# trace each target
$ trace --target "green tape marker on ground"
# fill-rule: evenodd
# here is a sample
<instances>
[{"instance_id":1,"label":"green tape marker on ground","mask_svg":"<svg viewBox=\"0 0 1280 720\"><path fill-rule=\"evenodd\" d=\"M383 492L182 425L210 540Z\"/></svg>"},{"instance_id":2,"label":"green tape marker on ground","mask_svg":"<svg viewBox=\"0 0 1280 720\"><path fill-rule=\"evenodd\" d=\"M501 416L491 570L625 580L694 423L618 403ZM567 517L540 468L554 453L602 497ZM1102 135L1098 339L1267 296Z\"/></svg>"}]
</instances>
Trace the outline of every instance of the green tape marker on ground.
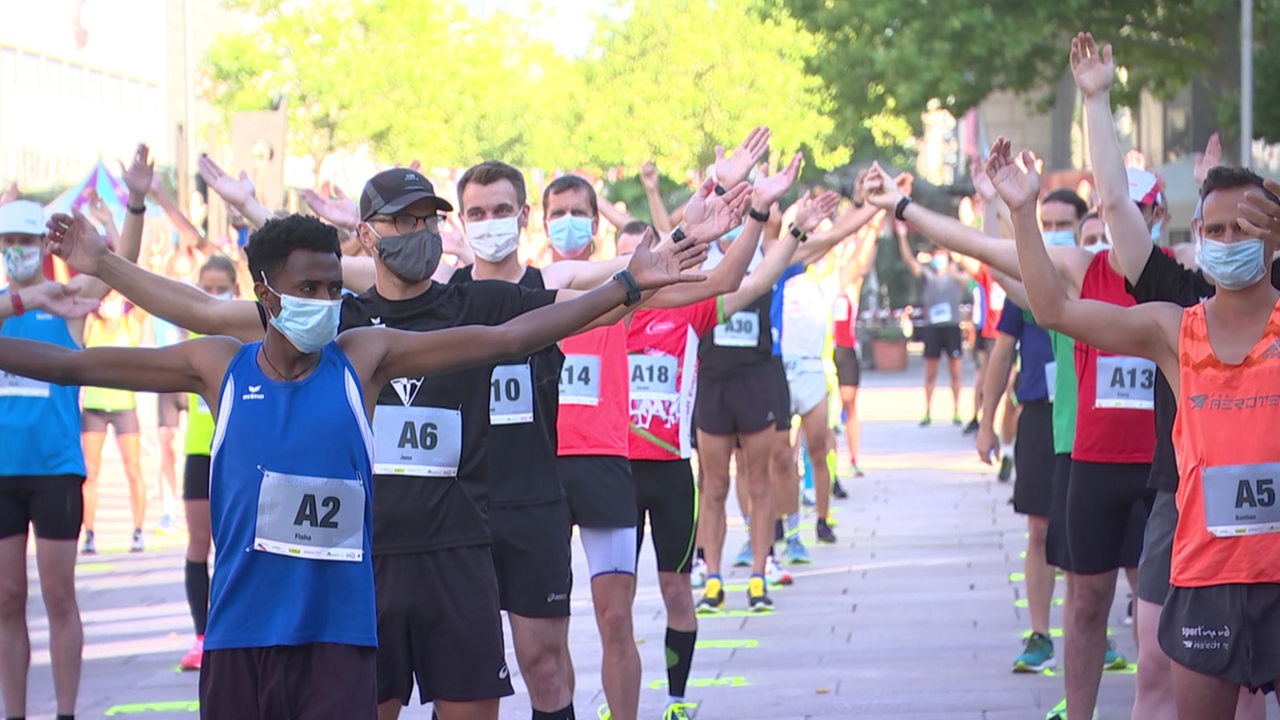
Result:
<instances>
[{"instance_id":1,"label":"green tape marker on ground","mask_svg":"<svg viewBox=\"0 0 1280 720\"><path fill-rule=\"evenodd\" d=\"M1015 601L1015 607L1022 608L1028 608L1028 602L1026 598L1021 598ZM1065 603L1062 598L1054 597L1051 603L1055 606L1061 606Z\"/></svg>"},{"instance_id":2,"label":"green tape marker on ground","mask_svg":"<svg viewBox=\"0 0 1280 720\"><path fill-rule=\"evenodd\" d=\"M1063 629L1059 628L1050 628L1049 634L1051 638L1059 638L1063 637ZM1117 632L1114 628L1108 627L1107 630L1107 637L1114 636ZM1024 639L1026 635L1024 631L1021 635ZM699 616L700 618L707 616Z\"/></svg>"},{"instance_id":3,"label":"green tape marker on ground","mask_svg":"<svg viewBox=\"0 0 1280 720\"><path fill-rule=\"evenodd\" d=\"M750 685L745 677L737 676L732 677L714 678L691 678L687 684L691 687L703 688L712 687L746 687ZM668 686L668 682L664 679L659 679L651 682L648 687L652 690L665 690Z\"/></svg>"},{"instance_id":4,"label":"green tape marker on ground","mask_svg":"<svg viewBox=\"0 0 1280 720\"><path fill-rule=\"evenodd\" d=\"M77 571L87 573L103 573L112 571L114 568L114 564L104 563L85 563L77 566Z\"/></svg>"},{"instance_id":5,"label":"green tape marker on ground","mask_svg":"<svg viewBox=\"0 0 1280 720\"><path fill-rule=\"evenodd\" d=\"M758 647L758 641L749 639L741 640L709 640L697 641L695 645L696 649L752 649Z\"/></svg>"},{"instance_id":6,"label":"green tape marker on ground","mask_svg":"<svg viewBox=\"0 0 1280 720\"><path fill-rule=\"evenodd\" d=\"M1020 572L1013 572L1009 574L1009 583L1021 583L1025 581L1025 574ZM1055 578L1061 578L1065 576L1061 570L1057 570L1055 574Z\"/></svg>"},{"instance_id":7,"label":"green tape marker on ground","mask_svg":"<svg viewBox=\"0 0 1280 720\"><path fill-rule=\"evenodd\" d=\"M1104 670L1105 674L1136 675L1138 666L1137 663L1130 662L1123 668L1116 669L1106 668ZM1049 668L1043 671L1044 676L1058 676L1059 671L1052 668Z\"/></svg>"},{"instance_id":8,"label":"green tape marker on ground","mask_svg":"<svg viewBox=\"0 0 1280 720\"><path fill-rule=\"evenodd\" d=\"M170 701L166 702L145 703L114 706L106 711L105 716L132 715L166 712L190 712L194 713L199 711L199 701Z\"/></svg>"}]
</instances>

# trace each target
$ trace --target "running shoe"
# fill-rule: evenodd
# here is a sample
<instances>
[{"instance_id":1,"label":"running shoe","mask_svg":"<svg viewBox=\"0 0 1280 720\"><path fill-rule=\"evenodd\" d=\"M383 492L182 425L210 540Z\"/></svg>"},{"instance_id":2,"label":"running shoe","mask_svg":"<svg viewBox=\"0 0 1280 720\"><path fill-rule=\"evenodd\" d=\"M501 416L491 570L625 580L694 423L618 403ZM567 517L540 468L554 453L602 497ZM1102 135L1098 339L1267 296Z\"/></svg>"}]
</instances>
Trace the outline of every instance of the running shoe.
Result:
<instances>
[{"instance_id":1,"label":"running shoe","mask_svg":"<svg viewBox=\"0 0 1280 720\"><path fill-rule=\"evenodd\" d=\"M779 586L788 586L793 583L793 579L790 573L785 570L777 561L773 556L769 556L766 561L765 577L770 585Z\"/></svg>"},{"instance_id":2,"label":"running shoe","mask_svg":"<svg viewBox=\"0 0 1280 720\"><path fill-rule=\"evenodd\" d=\"M834 544L838 541L827 520L821 518L816 521L815 532L817 542L825 544Z\"/></svg>"},{"instance_id":3,"label":"running shoe","mask_svg":"<svg viewBox=\"0 0 1280 720\"><path fill-rule=\"evenodd\" d=\"M677 702L673 702L668 704L664 712L663 720L690 720L691 716L689 711L698 706L694 703Z\"/></svg>"},{"instance_id":4,"label":"running shoe","mask_svg":"<svg viewBox=\"0 0 1280 720\"><path fill-rule=\"evenodd\" d=\"M170 533L176 528L176 524L171 514L165 513L158 524L157 533L162 535Z\"/></svg>"},{"instance_id":5,"label":"running shoe","mask_svg":"<svg viewBox=\"0 0 1280 720\"><path fill-rule=\"evenodd\" d=\"M1013 462L1013 458L1009 454L1002 457L998 476L998 480L1002 482L1008 482L1012 475L1014 467Z\"/></svg>"},{"instance_id":6,"label":"running shoe","mask_svg":"<svg viewBox=\"0 0 1280 720\"><path fill-rule=\"evenodd\" d=\"M834 528L838 526L838 522L837 518L833 515L829 513L826 518L826 522L829 527Z\"/></svg>"},{"instance_id":7,"label":"running shoe","mask_svg":"<svg viewBox=\"0 0 1280 720\"><path fill-rule=\"evenodd\" d=\"M1062 699L1046 716L1046 720L1067 720L1066 700ZM1092 715L1093 720L1097 720L1099 716L1096 707Z\"/></svg>"},{"instance_id":8,"label":"running shoe","mask_svg":"<svg viewBox=\"0 0 1280 720\"><path fill-rule=\"evenodd\" d=\"M1037 632L1033 632L1026 637L1024 650L1013 663L1013 673L1034 673L1056 666L1052 640L1046 635Z\"/></svg>"},{"instance_id":9,"label":"running shoe","mask_svg":"<svg viewBox=\"0 0 1280 720\"><path fill-rule=\"evenodd\" d=\"M141 529L134 529L132 537L132 542L130 548L130 553L142 553L145 549Z\"/></svg>"},{"instance_id":10,"label":"running shoe","mask_svg":"<svg viewBox=\"0 0 1280 720\"><path fill-rule=\"evenodd\" d=\"M797 535L787 538L785 545L785 549L788 559L791 564L809 564L811 561L810 553Z\"/></svg>"},{"instance_id":11,"label":"running shoe","mask_svg":"<svg viewBox=\"0 0 1280 720\"><path fill-rule=\"evenodd\" d=\"M932 422L930 416L926 414L920 422L919 425L921 427L926 427L930 426Z\"/></svg>"},{"instance_id":12,"label":"running shoe","mask_svg":"<svg viewBox=\"0 0 1280 720\"><path fill-rule=\"evenodd\" d=\"M952 422L954 426L959 427L964 425L963 421L958 413L953 415Z\"/></svg>"},{"instance_id":13,"label":"running shoe","mask_svg":"<svg viewBox=\"0 0 1280 720\"><path fill-rule=\"evenodd\" d=\"M816 504L816 493L812 488L808 488L802 491L801 501L804 507L814 507Z\"/></svg>"},{"instance_id":14,"label":"running shoe","mask_svg":"<svg viewBox=\"0 0 1280 720\"><path fill-rule=\"evenodd\" d=\"M695 558L691 566L690 577L692 587L700 589L706 584L708 568L705 561L701 558Z\"/></svg>"},{"instance_id":15,"label":"running shoe","mask_svg":"<svg viewBox=\"0 0 1280 720\"><path fill-rule=\"evenodd\" d=\"M750 539L749 537L743 544L739 552L734 561L734 567L747 567L752 565L753 560L753 556Z\"/></svg>"},{"instance_id":16,"label":"running shoe","mask_svg":"<svg viewBox=\"0 0 1280 720\"><path fill-rule=\"evenodd\" d=\"M834 478L832 488L832 496L837 499L843 500L848 498L848 493L839 480ZM856 466L852 466L852 471L855 477L862 477L863 475L861 471Z\"/></svg>"},{"instance_id":17,"label":"running shoe","mask_svg":"<svg viewBox=\"0 0 1280 720\"><path fill-rule=\"evenodd\" d=\"M193 645L182 658L180 661L180 669L183 671L199 671L202 666L203 647L204 635L198 635Z\"/></svg>"},{"instance_id":18,"label":"running shoe","mask_svg":"<svg viewBox=\"0 0 1280 720\"><path fill-rule=\"evenodd\" d=\"M1132 626L1134 621L1134 599L1130 593L1128 600L1126 615L1123 622L1124 626Z\"/></svg>"},{"instance_id":19,"label":"running shoe","mask_svg":"<svg viewBox=\"0 0 1280 720\"><path fill-rule=\"evenodd\" d=\"M85 555L93 555L97 553L94 531L86 530L84 541L81 552Z\"/></svg>"},{"instance_id":20,"label":"running shoe","mask_svg":"<svg viewBox=\"0 0 1280 720\"><path fill-rule=\"evenodd\" d=\"M1114 642L1108 639L1107 644L1107 650L1104 661L1103 670L1123 670L1129 666L1125 657L1119 653Z\"/></svg>"},{"instance_id":21,"label":"running shoe","mask_svg":"<svg viewBox=\"0 0 1280 720\"><path fill-rule=\"evenodd\" d=\"M723 611L725 603L725 594L723 588L722 579L714 576L707 578L703 594L696 604L696 614L716 614Z\"/></svg>"},{"instance_id":22,"label":"running shoe","mask_svg":"<svg viewBox=\"0 0 1280 720\"><path fill-rule=\"evenodd\" d=\"M976 417L966 425L962 434L969 435L977 433L980 427L979 422Z\"/></svg>"},{"instance_id":23,"label":"running shoe","mask_svg":"<svg viewBox=\"0 0 1280 720\"><path fill-rule=\"evenodd\" d=\"M603 704L598 707L597 714L598 720L611 720L611 712L607 704Z\"/></svg>"},{"instance_id":24,"label":"running shoe","mask_svg":"<svg viewBox=\"0 0 1280 720\"><path fill-rule=\"evenodd\" d=\"M751 612L760 613L772 612L774 607L773 601L768 595L765 579L757 575L753 575L748 582L748 608Z\"/></svg>"}]
</instances>

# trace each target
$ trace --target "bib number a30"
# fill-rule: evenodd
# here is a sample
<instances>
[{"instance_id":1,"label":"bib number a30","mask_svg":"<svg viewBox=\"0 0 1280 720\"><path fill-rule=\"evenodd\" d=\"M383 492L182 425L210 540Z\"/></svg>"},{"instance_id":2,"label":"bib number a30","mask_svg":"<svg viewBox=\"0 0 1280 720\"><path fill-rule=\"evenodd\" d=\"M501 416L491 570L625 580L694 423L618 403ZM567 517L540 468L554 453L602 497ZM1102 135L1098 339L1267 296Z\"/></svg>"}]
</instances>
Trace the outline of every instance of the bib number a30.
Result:
<instances>
[{"instance_id":1,"label":"bib number a30","mask_svg":"<svg viewBox=\"0 0 1280 720\"><path fill-rule=\"evenodd\" d=\"M727 321L715 327L713 333L713 344L717 346L751 348L758 344L760 333L760 321L758 313L754 311L740 311L731 316Z\"/></svg>"},{"instance_id":2,"label":"bib number a30","mask_svg":"<svg viewBox=\"0 0 1280 720\"><path fill-rule=\"evenodd\" d=\"M1232 537L1280 531L1280 482L1280 463L1207 467L1201 472L1206 526L1209 532L1218 537Z\"/></svg>"}]
</instances>

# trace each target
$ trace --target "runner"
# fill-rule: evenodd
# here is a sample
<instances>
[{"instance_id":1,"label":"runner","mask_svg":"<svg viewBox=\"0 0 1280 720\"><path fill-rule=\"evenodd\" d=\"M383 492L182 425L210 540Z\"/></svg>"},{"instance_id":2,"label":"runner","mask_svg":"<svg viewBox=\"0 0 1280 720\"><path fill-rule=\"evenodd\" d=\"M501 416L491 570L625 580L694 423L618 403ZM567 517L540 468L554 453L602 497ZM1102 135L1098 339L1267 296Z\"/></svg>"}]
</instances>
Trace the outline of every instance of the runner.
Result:
<instances>
[{"instance_id":1,"label":"runner","mask_svg":"<svg viewBox=\"0 0 1280 720\"><path fill-rule=\"evenodd\" d=\"M866 240L854 246L862 251L845 258L839 269L840 291L835 300L832 315L832 333L835 347L833 357L836 369L840 400L844 418L845 436L849 452L851 474L856 478L864 476L857 462L861 433L861 427L857 415L857 395L861 377L861 369L856 330L863 281L874 265L878 232L871 232ZM840 483L838 479L833 482L833 493L838 497L834 485Z\"/></svg>"},{"instance_id":2,"label":"runner","mask_svg":"<svg viewBox=\"0 0 1280 720\"><path fill-rule=\"evenodd\" d=\"M962 423L959 408L960 401L962 340L959 309L967 277L959 265L951 260L950 253L942 247L933 247L929 264L921 265L912 251L904 228L896 226L900 256L913 276L923 279L924 285L922 296L925 314L925 325L923 335L925 346L925 414L920 423L921 428L931 425L932 400L942 354L946 355L953 399L953 424L959 427Z\"/></svg>"},{"instance_id":3,"label":"runner","mask_svg":"<svg viewBox=\"0 0 1280 720\"><path fill-rule=\"evenodd\" d=\"M1277 419L1269 403L1254 401L1280 385L1280 366L1273 346L1280 342L1280 293L1267 281L1267 260L1277 249L1274 217L1241 208L1253 201L1274 209L1280 201L1269 189L1261 199L1262 180L1244 168L1211 169L1201 191L1203 218L1192 222L1201 262L1219 288L1215 297L1188 310L1169 303L1149 303L1130 308L1071 300L1053 266L1042 251L1031 203L1040 186L1030 153L1022 154L1029 171L1016 166L1003 140L992 155L990 174L1014 214L1016 236L1023 272L1036 316L1045 324L1116 353L1150 358L1163 369L1180 406L1174 430L1180 476L1177 498L1179 508L1171 565L1171 589L1160 619L1159 643L1174 661L1174 686L1179 717L1230 717L1236 709L1240 684L1254 690L1280 683L1280 658L1272 641L1279 629L1280 579L1273 564L1261 560L1279 551L1267 481L1254 479L1280 458L1267 432ZM1093 64L1111 64L1109 45L1099 53L1090 36L1082 34L1073 41L1072 62L1078 73ZM1129 233L1142 225L1141 218L1125 205L1115 207L1117 228ZM1265 230L1250 221L1266 217Z\"/></svg>"},{"instance_id":4,"label":"runner","mask_svg":"<svg viewBox=\"0 0 1280 720\"><path fill-rule=\"evenodd\" d=\"M196 392L187 395L188 417L185 442L185 463L183 477L183 495L188 539L184 569L184 586L193 621L196 638L190 650L181 658L179 666L184 671L201 670L204 638L208 621L210 582L208 562L212 543L209 499L210 455L215 429L214 418L207 403ZM232 300L238 296L236 266L224 256L214 255L205 262L198 273L198 287L207 294L221 300Z\"/></svg>"},{"instance_id":5,"label":"runner","mask_svg":"<svg viewBox=\"0 0 1280 720\"><path fill-rule=\"evenodd\" d=\"M141 469L139 429L135 397L132 392L94 387L84 387L82 401L81 435L87 472L83 488L84 555L97 553L94 529L98 500L98 482L102 452L108 427L113 428L128 484L133 531L130 552L137 553L145 550L142 533L147 501L147 492ZM141 329L138 319L118 293L110 292L103 300L99 308L85 319L84 347L138 347L141 342Z\"/></svg>"},{"instance_id":6,"label":"runner","mask_svg":"<svg viewBox=\"0 0 1280 720\"><path fill-rule=\"evenodd\" d=\"M371 545L373 519L370 477L376 457L370 424L378 391L394 377L439 374L543 346L622 302L637 303L642 292L692 277L679 268L698 260L701 250L688 241L656 254L645 245L615 280L577 300L541 310L501 327L471 327L419 334L365 327L346 334L335 344L342 305L340 251L336 230L312 218L289 216L256 230L249 246L251 272L260 279L254 288L270 320L264 342L246 345L228 337L202 338L163 350L92 350L80 353L14 340L0 345L0 366L54 381L86 381L138 390L199 392L219 418L211 474L214 540L219 547L257 550L220 554L213 580L207 655L201 673L201 716L211 718L278 717L287 714L374 718L376 697L375 610ZM52 247L84 259L91 228L57 215L50 224ZM405 449L438 441L443 428L394 417ZM280 435L278 419L306 411L308 432ZM313 601L337 593L349 601L339 604ZM329 440L316 448L316 433ZM275 677L288 668L288 680Z\"/></svg>"},{"instance_id":7,"label":"runner","mask_svg":"<svg viewBox=\"0 0 1280 720\"><path fill-rule=\"evenodd\" d=\"M475 367L458 373L401 379L384 387L378 404L386 410L376 426L407 414L422 428L429 422L454 433L436 434L434 448L419 447L406 469L394 442L383 440L387 462L376 461L374 550L379 610L379 696L381 717L393 718L412 695L415 677L422 702L432 702L443 720L470 713L490 716L497 713L498 698L512 693L504 656L497 586L487 524L486 454L492 367ZM498 324L529 310L579 295L574 291L529 291L497 282L437 286L429 279L440 254L436 213L453 207L436 196L430 182L414 171L402 168L381 172L367 183L361 198L359 237L372 258L343 258L344 270L363 261L374 263L376 287L361 296L344 296L341 328L383 325L420 332L469 324ZM202 334L227 334L250 342L263 336L265 314L256 303L219 301L199 291L109 258L94 269L143 308ZM264 218L245 180L234 180L205 157L201 165L216 193L241 207L250 223ZM691 238L713 237L731 222L734 212L720 197L710 201L709 220L688 230ZM538 717L572 718L572 705ZM436 575L456 579L446 587L426 581ZM727 197L730 202L745 203L745 187ZM406 476L435 478L426 484L408 480ZM384 434L400 439L398 427ZM465 657L456 654L457 647L469 648Z\"/></svg>"},{"instance_id":8,"label":"runner","mask_svg":"<svg viewBox=\"0 0 1280 720\"><path fill-rule=\"evenodd\" d=\"M972 320L975 330L973 351L976 368L974 392L974 416L964 429L964 434L972 434L978 432L980 425L979 415L985 406L983 399L986 385L985 380L991 347L999 335L998 324L1004 300L1004 290L993 280L990 268L981 262L978 266L973 272L971 281L974 287L975 301L973 305Z\"/></svg>"},{"instance_id":9,"label":"runner","mask_svg":"<svg viewBox=\"0 0 1280 720\"><path fill-rule=\"evenodd\" d=\"M1113 217L1114 252L1124 272L1131 292L1138 302L1169 302L1192 308L1215 293L1215 286L1200 271L1183 268L1170 251L1159 251L1144 224L1133 223L1131 192L1126 190L1124 162L1110 117L1110 90L1115 68L1086 43L1074 70L1079 88L1084 93L1086 121L1090 123L1089 141L1098 189L1109 217ZM1156 377L1155 411L1156 423L1156 447L1148 486L1156 492L1140 558L1135 617L1139 651L1138 680L1134 708L1135 717L1176 717L1171 660L1160 647L1157 633L1160 611L1169 592L1170 561L1178 515L1175 499L1178 487L1178 475L1172 435L1177 402L1162 371ZM1243 720L1265 718L1263 697L1241 689L1235 717ZM1195 166L1196 181L1203 186L1209 171L1220 163L1221 146L1214 135ZM1272 284L1280 283L1280 265L1272 263ZM1193 222L1203 220L1198 207ZM1154 179L1138 176L1149 183Z\"/></svg>"}]
</instances>

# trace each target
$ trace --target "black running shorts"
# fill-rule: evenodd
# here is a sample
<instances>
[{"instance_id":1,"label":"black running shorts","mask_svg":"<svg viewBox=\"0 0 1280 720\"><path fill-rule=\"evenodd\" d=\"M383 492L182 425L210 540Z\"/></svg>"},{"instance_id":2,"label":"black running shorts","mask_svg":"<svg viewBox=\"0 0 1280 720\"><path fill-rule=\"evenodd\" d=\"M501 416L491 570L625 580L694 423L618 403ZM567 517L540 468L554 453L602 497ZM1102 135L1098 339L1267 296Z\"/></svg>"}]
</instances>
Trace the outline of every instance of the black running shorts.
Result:
<instances>
[{"instance_id":1,"label":"black running shorts","mask_svg":"<svg viewBox=\"0 0 1280 720\"><path fill-rule=\"evenodd\" d=\"M1146 488L1151 465L1138 463L1120 464L1073 461L1068 488L1066 528L1073 573L1082 574L1097 574L1120 568L1137 567L1142 547L1143 532L1154 493Z\"/></svg>"},{"instance_id":2,"label":"black running shorts","mask_svg":"<svg viewBox=\"0 0 1280 720\"><path fill-rule=\"evenodd\" d=\"M199 681L200 717L204 720L234 720L280 718L341 718L355 720L376 720L376 665L374 648L328 643L313 643L303 645L209 650L204 653Z\"/></svg>"},{"instance_id":3,"label":"black running shorts","mask_svg":"<svg viewBox=\"0 0 1280 720\"><path fill-rule=\"evenodd\" d=\"M1275 641L1280 635L1280 584L1229 584L1192 588L1172 587L1164 604L1160 619L1158 634L1160 646L1171 659L1183 666L1199 673L1224 679L1252 690L1262 689L1273 690L1272 684L1280 675L1280 643Z\"/></svg>"},{"instance_id":4,"label":"black running shorts","mask_svg":"<svg viewBox=\"0 0 1280 720\"><path fill-rule=\"evenodd\" d=\"M187 455L185 459L183 481L183 500L209 500L210 492L211 455Z\"/></svg>"},{"instance_id":5,"label":"black running shorts","mask_svg":"<svg viewBox=\"0 0 1280 720\"><path fill-rule=\"evenodd\" d=\"M1048 525L1046 532L1046 559L1048 563L1067 572L1072 572L1070 552L1066 530L1067 498L1072 461L1068 453L1055 454L1051 488L1052 494Z\"/></svg>"},{"instance_id":6,"label":"black running shorts","mask_svg":"<svg viewBox=\"0 0 1280 720\"><path fill-rule=\"evenodd\" d=\"M82 487L85 477L77 475L50 475L46 476L0 476L0 538L27 534L29 524L33 526L36 537L51 540L76 540L79 536L83 513Z\"/></svg>"},{"instance_id":7,"label":"black running shorts","mask_svg":"<svg viewBox=\"0 0 1280 720\"><path fill-rule=\"evenodd\" d=\"M85 408L81 415L82 433L106 433L108 426L113 427L117 436L140 433L140 428L136 412L132 409L113 411Z\"/></svg>"},{"instance_id":8,"label":"black running shorts","mask_svg":"<svg viewBox=\"0 0 1280 720\"><path fill-rule=\"evenodd\" d=\"M770 429L777 429L780 407L789 410L789 397L778 397L785 386L785 373L778 361L747 368L729 378L699 377L696 390L695 417L698 429L715 436L749 435Z\"/></svg>"},{"instance_id":9,"label":"black running shorts","mask_svg":"<svg viewBox=\"0 0 1280 720\"><path fill-rule=\"evenodd\" d=\"M561 499L553 502L530 505L491 507L489 514L494 562L498 580L501 609L524 617L557 618L569 616L569 599L572 582L570 541L572 530L572 520L567 500Z\"/></svg>"},{"instance_id":10,"label":"black running shorts","mask_svg":"<svg viewBox=\"0 0 1280 720\"><path fill-rule=\"evenodd\" d=\"M375 555L373 560L377 606L378 645L377 652L377 702L399 699L403 705L408 705L416 679L422 704L437 699L458 702L489 700L514 694L506 663L496 576L490 546L484 545L393 555Z\"/></svg>"},{"instance_id":11,"label":"black running shorts","mask_svg":"<svg viewBox=\"0 0 1280 720\"><path fill-rule=\"evenodd\" d=\"M1165 602L1170 586L1171 555L1178 514L1175 492L1157 491L1145 528L1142 553L1139 563L1139 582L1137 593L1140 599L1160 605Z\"/></svg>"},{"instance_id":12,"label":"black running shorts","mask_svg":"<svg viewBox=\"0 0 1280 720\"><path fill-rule=\"evenodd\" d=\"M1013 497L1015 510L1021 514L1047 518L1050 514L1053 497L1053 475L1056 463L1053 448L1052 405L1045 401L1033 401L1023 404L1017 423L1017 433L1014 452L1014 460L1016 472Z\"/></svg>"},{"instance_id":13,"label":"black running shorts","mask_svg":"<svg viewBox=\"0 0 1280 720\"><path fill-rule=\"evenodd\" d=\"M631 528L635 522L635 487L628 458L617 456L559 456L557 460L557 470L566 495L574 524L590 528Z\"/></svg>"},{"instance_id":14,"label":"black running shorts","mask_svg":"<svg viewBox=\"0 0 1280 720\"><path fill-rule=\"evenodd\" d=\"M644 543L646 514L652 535L659 572L690 573L696 534L698 498L696 485L689 460L656 461L652 460L631 460L636 485L637 533L637 554Z\"/></svg>"},{"instance_id":15,"label":"black running shorts","mask_svg":"<svg viewBox=\"0 0 1280 720\"><path fill-rule=\"evenodd\" d=\"M834 363L836 367L838 383L840 387L858 387L860 383L860 362L855 349L836 346L834 350Z\"/></svg>"},{"instance_id":16,"label":"black running shorts","mask_svg":"<svg viewBox=\"0 0 1280 720\"><path fill-rule=\"evenodd\" d=\"M950 358L958 358L962 356L963 337L959 326L927 326L922 329L922 335L924 343L924 358L929 359L938 359L945 355Z\"/></svg>"}]
</instances>

